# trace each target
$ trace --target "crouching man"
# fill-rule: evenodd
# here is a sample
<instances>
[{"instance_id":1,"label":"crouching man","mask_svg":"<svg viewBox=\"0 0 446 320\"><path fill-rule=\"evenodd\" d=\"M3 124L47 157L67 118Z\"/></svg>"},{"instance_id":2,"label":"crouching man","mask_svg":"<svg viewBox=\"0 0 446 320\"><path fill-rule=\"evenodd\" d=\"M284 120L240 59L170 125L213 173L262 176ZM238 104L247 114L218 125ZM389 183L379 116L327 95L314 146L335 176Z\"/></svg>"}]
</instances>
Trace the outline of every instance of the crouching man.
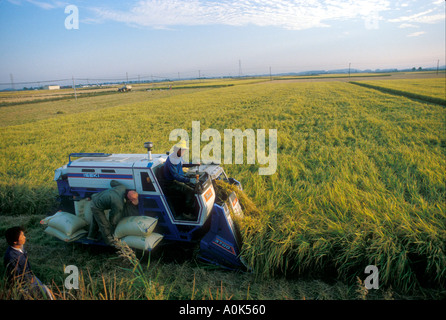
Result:
<instances>
[{"instance_id":1,"label":"crouching man","mask_svg":"<svg viewBox=\"0 0 446 320\"><path fill-rule=\"evenodd\" d=\"M104 242L108 245L113 245L113 233L118 223L124 216L124 212L135 211L138 204L138 192L131 190L126 193L126 186L115 180L112 180L110 184L111 188L93 195L90 204L93 217L90 227L88 238L92 240L96 240L97 232L99 231ZM106 216L105 210L110 210L108 220ZM134 208L126 208L126 206L130 206Z\"/></svg>"}]
</instances>

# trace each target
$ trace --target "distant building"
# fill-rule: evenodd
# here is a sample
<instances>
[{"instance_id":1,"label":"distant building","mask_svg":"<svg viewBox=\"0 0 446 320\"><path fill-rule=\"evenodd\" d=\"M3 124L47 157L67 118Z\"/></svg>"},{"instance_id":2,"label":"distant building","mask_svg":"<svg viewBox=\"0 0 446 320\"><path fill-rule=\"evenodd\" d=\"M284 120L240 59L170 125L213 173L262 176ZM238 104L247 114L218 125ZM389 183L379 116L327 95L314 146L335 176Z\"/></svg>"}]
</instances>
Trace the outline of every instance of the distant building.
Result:
<instances>
[{"instance_id":1,"label":"distant building","mask_svg":"<svg viewBox=\"0 0 446 320\"><path fill-rule=\"evenodd\" d=\"M60 86L58 85L47 85L49 86L45 86L44 89L49 90L59 90L60 88Z\"/></svg>"}]
</instances>

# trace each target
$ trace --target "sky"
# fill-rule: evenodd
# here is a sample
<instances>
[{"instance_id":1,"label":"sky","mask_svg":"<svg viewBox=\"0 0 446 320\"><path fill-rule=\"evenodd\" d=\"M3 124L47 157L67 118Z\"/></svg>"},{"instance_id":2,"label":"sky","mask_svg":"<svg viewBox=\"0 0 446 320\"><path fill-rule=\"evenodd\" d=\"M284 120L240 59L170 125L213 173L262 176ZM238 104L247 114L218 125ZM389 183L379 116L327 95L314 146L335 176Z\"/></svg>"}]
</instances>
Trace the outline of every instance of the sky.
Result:
<instances>
[{"instance_id":1,"label":"sky","mask_svg":"<svg viewBox=\"0 0 446 320\"><path fill-rule=\"evenodd\" d=\"M150 0L128 1L102 0L95 1L23 0L0 0L0 88L24 86L26 81L47 84L54 80L75 78L77 82L96 83L105 80L156 80L168 78L172 80L195 77L232 76L277 73L343 69L370 69L434 67L445 64L445 0L295 0Z\"/></svg>"}]
</instances>

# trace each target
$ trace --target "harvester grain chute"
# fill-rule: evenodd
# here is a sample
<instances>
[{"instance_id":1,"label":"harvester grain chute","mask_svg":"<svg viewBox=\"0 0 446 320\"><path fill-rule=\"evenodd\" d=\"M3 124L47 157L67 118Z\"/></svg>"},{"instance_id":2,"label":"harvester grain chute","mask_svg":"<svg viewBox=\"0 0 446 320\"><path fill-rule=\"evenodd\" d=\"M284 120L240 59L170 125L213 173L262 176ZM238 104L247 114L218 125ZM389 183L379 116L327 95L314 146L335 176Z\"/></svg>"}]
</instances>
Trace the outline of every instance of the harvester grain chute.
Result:
<instances>
[{"instance_id":1,"label":"harvester grain chute","mask_svg":"<svg viewBox=\"0 0 446 320\"><path fill-rule=\"evenodd\" d=\"M156 220L156 225L153 229L152 238L156 235L157 242L145 249L149 251L161 243L193 243L200 247L199 256L202 260L233 269L245 269L246 267L240 256L242 240L231 214L243 218L243 213L235 193L231 194L228 199L222 200L217 196L218 188L216 180L221 180L241 188L241 183L232 178L228 178L222 167L215 164L202 164L184 173L198 178L194 190L194 219L186 218L177 212L173 204L163 191L159 182L159 176L167 158L167 154L152 154L153 143L147 142L143 145L149 152L144 154L71 153L67 164L55 170L55 177L61 202L70 204L64 207L73 208L70 213L83 219L88 224L92 218L88 212L90 199L92 195L106 189L110 188L110 181L115 180L125 185L128 190L136 190L139 196L138 213L140 217L150 217ZM86 238L86 232L66 241L73 241L89 244L98 244Z\"/></svg>"}]
</instances>

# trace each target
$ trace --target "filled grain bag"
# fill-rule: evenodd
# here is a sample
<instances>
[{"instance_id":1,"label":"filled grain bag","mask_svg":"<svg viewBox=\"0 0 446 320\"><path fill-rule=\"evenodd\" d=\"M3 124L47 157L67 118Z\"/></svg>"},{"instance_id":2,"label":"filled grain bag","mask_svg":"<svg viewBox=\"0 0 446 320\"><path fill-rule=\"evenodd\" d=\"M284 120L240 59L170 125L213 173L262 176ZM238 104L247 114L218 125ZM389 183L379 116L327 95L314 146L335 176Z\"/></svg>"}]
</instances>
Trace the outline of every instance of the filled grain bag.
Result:
<instances>
[{"instance_id":1,"label":"filled grain bag","mask_svg":"<svg viewBox=\"0 0 446 320\"><path fill-rule=\"evenodd\" d=\"M91 201L90 201L86 199L83 199L78 201L74 201L75 210L76 216L77 216L83 219L89 224L91 223L92 219L91 205Z\"/></svg>"},{"instance_id":2,"label":"filled grain bag","mask_svg":"<svg viewBox=\"0 0 446 320\"><path fill-rule=\"evenodd\" d=\"M51 236L55 237L63 241L68 242L74 241L79 239L85 236L85 235L89 232L83 229L78 230L69 236L64 233L61 231L55 228L49 226L43 231L46 233Z\"/></svg>"},{"instance_id":3,"label":"filled grain bag","mask_svg":"<svg viewBox=\"0 0 446 320\"><path fill-rule=\"evenodd\" d=\"M87 225L87 222L83 219L73 214L67 212L59 211L54 215L41 220L41 224L47 225L51 227L60 231L69 237L79 230Z\"/></svg>"},{"instance_id":4,"label":"filled grain bag","mask_svg":"<svg viewBox=\"0 0 446 320\"><path fill-rule=\"evenodd\" d=\"M93 217L93 215L91 209L91 200L83 199L78 201L74 201L75 210L76 216L77 216L85 220L89 226L91 224ZM103 210L105 214L107 219L109 219L109 215L110 209Z\"/></svg>"},{"instance_id":5,"label":"filled grain bag","mask_svg":"<svg viewBox=\"0 0 446 320\"><path fill-rule=\"evenodd\" d=\"M146 251L151 251L163 238L164 237L160 234L156 233L151 233L150 235L146 237L134 236L126 236L120 240L122 241L122 242L127 244L130 248L138 249Z\"/></svg>"},{"instance_id":6,"label":"filled grain bag","mask_svg":"<svg viewBox=\"0 0 446 320\"><path fill-rule=\"evenodd\" d=\"M153 217L145 216L129 216L131 217L126 217L121 220L116 227L114 235L117 239L127 236L147 237L154 229L159 219Z\"/></svg>"},{"instance_id":7,"label":"filled grain bag","mask_svg":"<svg viewBox=\"0 0 446 320\"><path fill-rule=\"evenodd\" d=\"M62 211L58 211L58 212L51 216L49 216L45 218L40 221L40 224L44 225L48 225L48 222L52 219L60 216L64 214L63 213Z\"/></svg>"}]
</instances>

